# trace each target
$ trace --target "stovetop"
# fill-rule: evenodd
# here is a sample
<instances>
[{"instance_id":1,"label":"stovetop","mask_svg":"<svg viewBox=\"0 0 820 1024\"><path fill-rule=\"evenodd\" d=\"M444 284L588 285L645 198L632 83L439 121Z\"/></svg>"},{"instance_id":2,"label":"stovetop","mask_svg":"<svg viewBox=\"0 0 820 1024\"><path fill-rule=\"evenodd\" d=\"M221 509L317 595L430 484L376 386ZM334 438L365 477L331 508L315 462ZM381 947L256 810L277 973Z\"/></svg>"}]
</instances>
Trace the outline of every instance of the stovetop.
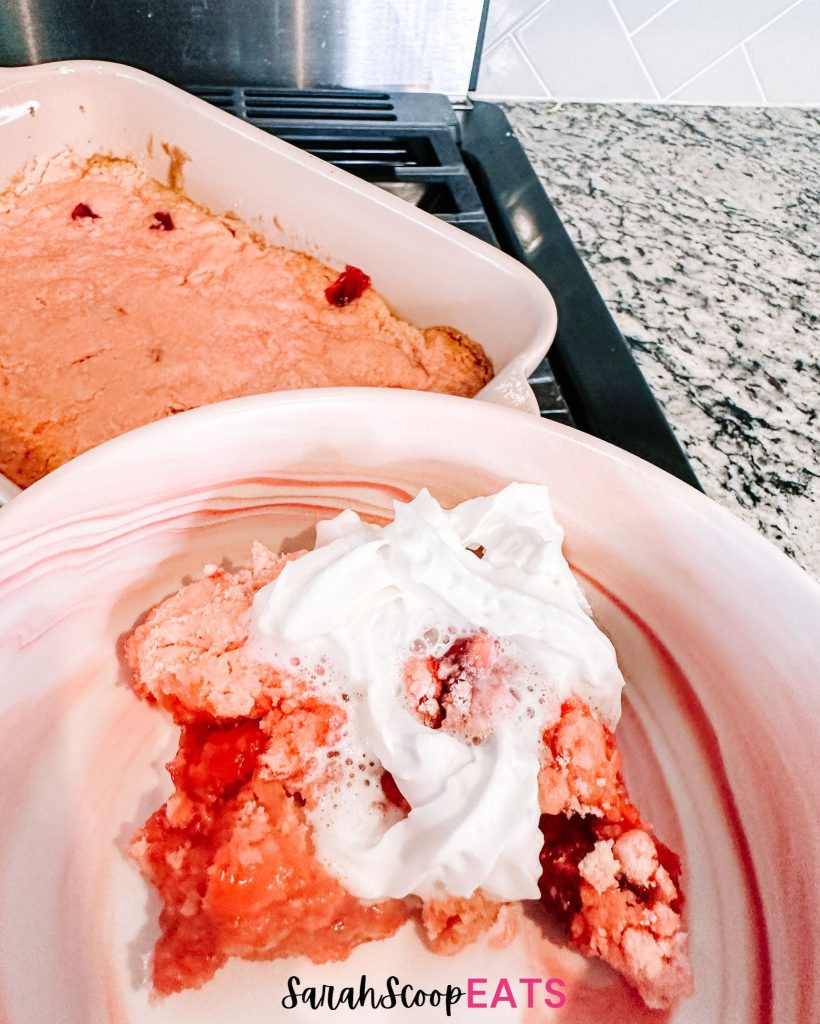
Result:
<instances>
[{"instance_id":1,"label":"stovetop","mask_svg":"<svg viewBox=\"0 0 820 1024\"><path fill-rule=\"evenodd\" d=\"M434 215L513 255L541 278L552 294L558 309L558 330L550 354L529 378L543 417L575 426L662 467L695 487L701 486L623 338L502 111L497 105L481 101L454 105L445 95L354 90L293 90L229 84L185 86L192 93L258 127L391 192Z\"/></svg>"}]
</instances>

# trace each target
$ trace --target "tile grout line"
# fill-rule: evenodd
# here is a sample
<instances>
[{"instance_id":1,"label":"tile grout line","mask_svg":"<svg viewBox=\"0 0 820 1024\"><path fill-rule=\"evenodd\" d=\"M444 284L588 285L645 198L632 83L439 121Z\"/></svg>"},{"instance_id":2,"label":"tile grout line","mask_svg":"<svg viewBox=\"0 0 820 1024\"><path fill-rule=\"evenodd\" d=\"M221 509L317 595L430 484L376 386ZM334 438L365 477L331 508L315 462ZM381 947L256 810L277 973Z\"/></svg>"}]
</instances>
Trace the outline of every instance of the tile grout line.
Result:
<instances>
[{"instance_id":1,"label":"tile grout line","mask_svg":"<svg viewBox=\"0 0 820 1024\"><path fill-rule=\"evenodd\" d=\"M608 4L614 15L625 37L627 42L641 69L645 75L651 87L656 99L661 99L661 95L656 85L627 30L622 18L613 0L608 0Z\"/></svg>"},{"instance_id":2,"label":"tile grout line","mask_svg":"<svg viewBox=\"0 0 820 1024\"><path fill-rule=\"evenodd\" d=\"M670 0L648 18L627 34L631 37L630 38L636 34L676 4L678 3L678 0Z\"/></svg>"},{"instance_id":3,"label":"tile grout line","mask_svg":"<svg viewBox=\"0 0 820 1024\"><path fill-rule=\"evenodd\" d=\"M697 79L701 75L710 70L728 56L741 47L744 43L734 43L731 48L723 53L717 58L697 71L696 73L677 86L663 97L661 98L665 100L672 98L681 91Z\"/></svg>"},{"instance_id":4,"label":"tile grout line","mask_svg":"<svg viewBox=\"0 0 820 1024\"><path fill-rule=\"evenodd\" d=\"M508 35L514 36L523 29L529 26L537 17L553 0L544 0L531 11L513 28L509 31Z\"/></svg>"},{"instance_id":5,"label":"tile grout line","mask_svg":"<svg viewBox=\"0 0 820 1024\"><path fill-rule=\"evenodd\" d=\"M768 104L768 100L766 96L761 82L752 62L744 41L740 45L740 49L745 59L758 91L760 95L761 100L764 104Z\"/></svg>"},{"instance_id":6,"label":"tile grout line","mask_svg":"<svg viewBox=\"0 0 820 1024\"><path fill-rule=\"evenodd\" d=\"M514 25L493 41L491 45L485 44L481 54L481 60L483 61L498 49L505 42L510 41L522 54L525 50L516 37L516 33L522 28L527 26L543 9L547 7L551 0L543 0L516 25ZM534 66L530 66L539 82L544 85L540 77L535 70ZM532 63L527 59L530 65Z\"/></svg>"},{"instance_id":7,"label":"tile grout line","mask_svg":"<svg viewBox=\"0 0 820 1024\"><path fill-rule=\"evenodd\" d=\"M747 48L747 44L793 10L803 4L806 0L795 0L741 41L730 48L669 92L662 95L635 45L632 37L677 4L680 0L670 0L656 12L630 32L627 28L614 0L606 0L628 42L629 47L650 85L656 98L663 102L674 99L676 95L727 57L739 49L749 69L762 103L768 104L768 100ZM529 26L553 0L543 0L519 22L495 40L482 54L482 59L491 55L505 42L509 41L543 90L545 95L537 98L555 99L518 36L519 32Z\"/></svg>"},{"instance_id":8,"label":"tile grout line","mask_svg":"<svg viewBox=\"0 0 820 1024\"><path fill-rule=\"evenodd\" d=\"M553 94L545 82L527 53L524 47L517 37L514 30L510 35L513 45L517 50L541 87L544 90L545 98L553 99Z\"/></svg>"},{"instance_id":9,"label":"tile grout line","mask_svg":"<svg viewBox=\"0 0 820 1024\"><path fill-rule=\"evenodd\" d=\"M506 41L511 37L512 32L509 32L500 37L491 44L484 47L481 53L481 61L483 62L486 58L490 56Z\"/></svg>"},{"instance_id":10,"label":"tile grout line","mask_svg":"<svg viewBox=\"0 0 820 1024\"><path fill-rule=\"evenodd\" d=\"M744 46L758 35L770 27L791 11L802 4L805 0L795 0L767 22L748 35L742 42Z\"/></svg>"},{"instance_id":11,"label":"tile grout line","mask_svg":"<svg viewBox=\"0 0 820 1024\"><path fill-rule=\"evenodd\" d=\"M717 64L736 50L740 48L746 53L746 44L768 28L792 10L802 4L805 0L796 0L781 11L773 18L748 35L745 39L735 44L720 56L702 68L696 73L661 98L665 101L672 98L694 81L702 74L711 69ZM765 94L749 59L749 65L766 103Z\"/></svg>"},{"instance_id":12,"label":"tile grout line","mask_svg":"<svg viewBox=\"0 0 820 1024\"><path fill-rule=\"evenodd\" d=\"M489 55L501 46L504 42L509 40L515 42L515 35L522 27L526 27L552 0L541 0L518 24L514 24L504 32L490 44L485 42L482 52L482 59Z\"/></svg>"}]
</instances>

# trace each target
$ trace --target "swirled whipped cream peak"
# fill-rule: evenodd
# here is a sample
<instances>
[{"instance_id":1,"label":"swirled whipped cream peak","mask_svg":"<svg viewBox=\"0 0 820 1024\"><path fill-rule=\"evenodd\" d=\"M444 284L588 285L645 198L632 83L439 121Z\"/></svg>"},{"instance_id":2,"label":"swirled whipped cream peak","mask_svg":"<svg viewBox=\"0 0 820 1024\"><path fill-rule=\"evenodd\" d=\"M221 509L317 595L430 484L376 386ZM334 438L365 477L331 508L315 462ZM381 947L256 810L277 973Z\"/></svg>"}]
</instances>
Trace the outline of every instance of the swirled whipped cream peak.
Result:
<instances>
[{"instance_id":1,"label":"swirled whipped cream peak","mask_svg":"<svg viewBox=\"0 0 820 1024\"><path fill-rule=\"evenodd\" d=\"M354 895L369 901L415 894L427 900L439 895L468 896L479 889L496 901L537 898L542 838L539 828L538 778L544 731L558 720L562 703L574 694L613 729L618 719L623 681L611 643L599 629L561 551L563 534L554 517L546 487L513 483L497 493L444 510L425 489L410 502L395 504L393 521L381 528L348 511L318 525L315 549L292 562L254 597L249 643L255 658L305 677L324 698L335 701L346 713L339 740L320 767L329 780L306 803L317 855ZM385 800L384 775L388 773L398 799Z\"/></svg>"}]
</instances>

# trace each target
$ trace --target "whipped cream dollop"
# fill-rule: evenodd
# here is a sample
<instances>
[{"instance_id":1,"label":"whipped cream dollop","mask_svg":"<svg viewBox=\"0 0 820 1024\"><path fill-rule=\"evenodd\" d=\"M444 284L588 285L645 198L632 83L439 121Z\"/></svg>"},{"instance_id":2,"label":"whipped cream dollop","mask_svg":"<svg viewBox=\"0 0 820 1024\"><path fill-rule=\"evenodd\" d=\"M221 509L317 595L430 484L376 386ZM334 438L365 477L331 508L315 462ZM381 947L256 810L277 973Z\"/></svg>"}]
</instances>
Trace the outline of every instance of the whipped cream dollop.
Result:
<instances>
[{"instance_id":1,"label":"whipped cream dollop","mask_svg":"<svg viewBox=\"0 0 820 1024\"><path fill-rule=\"evenodd\" d=\"M546 487L513 483L496 494L443 509L425 489L407 504L396 503L393 521L384 527L368 524L350 510L318 525L315 549L287 565L278 578L255 594L250 641L255 657L306 677L316 689L344 709L347 719L333 752L337 776L306 805L318 857L354 895L371 900L415 894L426 899L444 895L469 896L479 887L490 899L514 900L538 897L540 835L537 779L545 729L559 719L561 703L574 693L612 728L619 717L622 679L611 643L599 629L561 551L563 532L554 519ZM457 640L479 636L495 646L504 692L480 737L424 723L408 695L408 664L443 658ZM384 800L380 782L386 769L411 808L407 816ZM498 667L490 682L498 689Z\"/></svg>"}]
</instances>

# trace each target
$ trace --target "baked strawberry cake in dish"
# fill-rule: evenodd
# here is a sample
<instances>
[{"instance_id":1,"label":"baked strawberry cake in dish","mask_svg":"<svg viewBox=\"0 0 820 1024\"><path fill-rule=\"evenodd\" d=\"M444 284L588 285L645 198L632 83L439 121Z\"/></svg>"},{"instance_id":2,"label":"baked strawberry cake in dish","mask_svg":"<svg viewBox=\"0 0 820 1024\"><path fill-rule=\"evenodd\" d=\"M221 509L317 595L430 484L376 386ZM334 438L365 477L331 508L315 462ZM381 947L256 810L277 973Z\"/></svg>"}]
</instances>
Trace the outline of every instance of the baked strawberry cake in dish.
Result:
<instances>
[{"instance_id":1,"label":"baked strawberry cake in dish","mask_svg":"<svg viewBox=\"0 0 820 1024\"><path fill-rule=\"evenodd\" d=\"M614 737L623 682L612 644L599 629L561 551L562 537L544 487L514 483L498 493L444 509L425 491L395 508L392 523L373 526L350 510L319 524L313 550L281 556L255 544L249 567L232 573L216 567L149 611L124 646L136 694L167 712L181 728L179 750L168 766L175 791L134 837L130 852L163 901L152 979L158 996L203 985L231 957L267 959L304 955L317 963L344 959L360 943L387 938L412 918L432 951L450 956L484 936L507 903L540 902L579 951L607 962L632 983L650 1008L668 1008L692 990L679 859L658 840L627 794Z\"/></svg>"},{"instance_id":2,"label":"baked strawberry cake in dish","mask_svg":"<svg viewBox=\"0 0 820 1024\"><path fill-rule=\"evenodd\" d=\"M418 328L394 315L370 282L375 268L334 269L305 254L266 244L234 218L211 214L175 190L153 181L132 162L99 156L83 162L68 153L21 176L0 198L0 473L25 487L81 452L125 431L186 409L239 396L288 389L327 386L379 386L445 392L472 398L493 375L492 365L480 346L449 325Z\"/></svg>"}]
</instances>

